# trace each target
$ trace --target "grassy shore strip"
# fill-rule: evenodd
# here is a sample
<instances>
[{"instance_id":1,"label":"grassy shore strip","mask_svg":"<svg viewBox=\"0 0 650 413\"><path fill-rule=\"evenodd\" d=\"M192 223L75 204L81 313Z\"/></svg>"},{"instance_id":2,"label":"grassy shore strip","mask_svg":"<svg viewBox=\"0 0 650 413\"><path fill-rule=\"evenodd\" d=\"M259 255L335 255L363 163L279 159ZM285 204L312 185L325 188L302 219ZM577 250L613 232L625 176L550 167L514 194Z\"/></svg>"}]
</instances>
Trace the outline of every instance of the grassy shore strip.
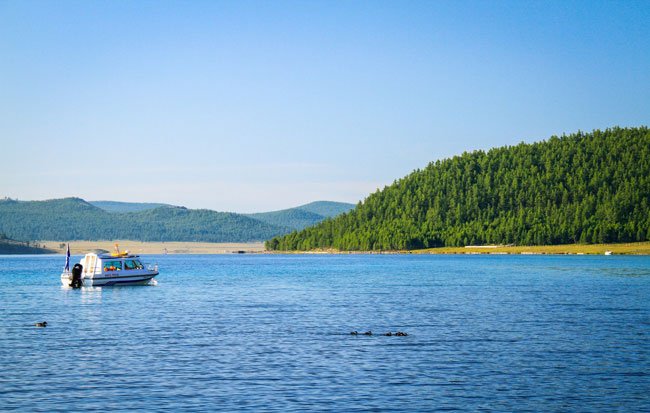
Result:
<instances>
[{"instance_id":1,"label":"grassy shore strip","mask_svg":"<svg viewBox=\"0 0 650 413\"><path fill-rule=\"evenodd\" d=\"M493 246L471 247L446 247L407 251L340 251L332 249L301 252L288 252L278 251L272 253L283 254L291 253L304 254L363 254L367 253L378 254L525 254L559 254L564 255L571 254L602 255L607 251L611 251L615 255L650 255L650 242L606 244L595 244L591 245L577 244L542 246ZM250 253L261 253L266 252L263 243L213 243L191 242L147 242L124 240L115 241L38 241L40 244L61 254L65 254L65 243L70 242L71 254L82 254L97 249L102 249L110 252L114 251L114 244L118 243L122 251L127 250L135 254L228 254L241 252Z\"/></svg>"},{"instance_id":2,"label":"grassy shore strip","mask_svg":"<svg viewBox=\"0 0 650 413\"><path fill-rule=\"evenodd\" d=\"M425 254L565 254L603 255L606 251L610 251L613 255L650 255L650 242L639 242L637 243L605 244L594 244L590 245L582 244L555 245L539 246L500 246L466 247L448 247L418 250L412 251L412 253Z\"/></svg>"},{"instance_id":3,"label":"grassy shore strip","mask_svg":"<svg viewBox=\"0 0 650 413\"><path fill-rule=\"evenodd\" d=\"M278 251L273 253L322 254L466 254L470 255L479 254L493 254L497 255L508 254L535 255L551 254L562 255L604 255L606 251L610 251L614 255L650 255L650 242L640 242L636 243L606 244L595 244L591 245L581 244L556 245L540 246L479 246L457 247L445 247L415 250L389 251L341 251L333 249L324 249L308 251L289 251L291 252Z\"/></svg>"},{"instance_id":4,"label":"grassy shore strip","mask_svg":"<svg viewBox=\"0 0 650 413\"><path fill-rule=\"evenodd\" d=\"M252 243L216 243L194 242L146 242L126 240L106 241L53 241L39 241L40 245L45 245L49 248L54 250L58 253L65 254L66 249L65 245L69 242L70 246L71 254L84 254L90 251L99 249L114 252L116 242L122 252L126 250L134 254L227 254L244 252L245 253L259 253L264 252L264 245L262 242Z\"/></svg>"}]
</instances>

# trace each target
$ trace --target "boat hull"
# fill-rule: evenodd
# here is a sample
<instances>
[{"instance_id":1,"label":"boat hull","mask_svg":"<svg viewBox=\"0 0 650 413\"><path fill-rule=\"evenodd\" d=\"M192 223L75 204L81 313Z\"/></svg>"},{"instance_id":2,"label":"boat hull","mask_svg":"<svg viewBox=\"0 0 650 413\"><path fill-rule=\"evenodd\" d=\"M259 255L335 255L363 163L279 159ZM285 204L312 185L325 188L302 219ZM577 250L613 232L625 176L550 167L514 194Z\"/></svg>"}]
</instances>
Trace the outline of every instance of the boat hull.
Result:
<instances>
[{"instance_id":1,"label":"boat hull","mask_svg":"<svg viewBox=\"0 0 650 413\"><path fill-rule=\"evenodd\" d=\"M113 276L103 276L97 277L95 276L82 278L82 286L103 286L126 285L140 285L149 283L155 276L159 274L157 271L145 272L146 273ZM62 284L66 286L70 286L72 279L72 275L68 273L62 273L61 278Z\"/></svg>"}]
</instances>

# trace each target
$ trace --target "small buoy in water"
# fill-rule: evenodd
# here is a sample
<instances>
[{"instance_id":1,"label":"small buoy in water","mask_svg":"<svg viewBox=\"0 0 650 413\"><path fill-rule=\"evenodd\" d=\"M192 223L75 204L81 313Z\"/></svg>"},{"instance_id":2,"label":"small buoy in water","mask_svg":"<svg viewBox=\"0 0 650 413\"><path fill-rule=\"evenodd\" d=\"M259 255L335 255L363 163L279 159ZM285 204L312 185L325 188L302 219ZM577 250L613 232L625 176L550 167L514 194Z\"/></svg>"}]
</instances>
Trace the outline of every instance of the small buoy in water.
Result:
<instances>
[{"instance_id":1,"label":"small buoy in water","mask_svg":"<svg viewBox=\"0 0 650 413\"><path fill-rule=\"evenodd\" d=\"M388 332L383 335L385 336L391 336L394 334L392 332Z\"/></svg>"},{"instance_id":2,"label":"small buoy in water","mask_svg":"<svg viewBox=\"0 0 650 413\"><path fill-rule=\"evenodd\" d=\"M358 332L357 331L353 331L349 333L352 335L356 335L354 336L358 335Z\"/></svg>"},{"instance_id":3,"label":"small buoy in water","mask_svg":"<svg viewBox=\"0 0 650 413\"><path fill-rule=\"evenodd\" d=\"M408 334L404 332L399 331L394 335L399 336L408 336Z\"/></svg>"},{"instance_id":4,"label":"small buoy in water","mask_svg":"<svg viewBox=\"0 0 650 413\"><path fill-rule=\"evenodd\" d=\"M35 326L38 327L45 327L47 326L47 322L45 321L41 322L39 322L35 323Z\"/></svg>"},{"instance_id":5,"label":"small buoy in water","mask_svg":"<svg viewBox=\"0 0 650 413\"><path fill-rule=\"evenodd\" d=\"M363 333L363 334L367 336L371 336L373 334L372 331L367 331Z\"/></svg>"}]
</instances>

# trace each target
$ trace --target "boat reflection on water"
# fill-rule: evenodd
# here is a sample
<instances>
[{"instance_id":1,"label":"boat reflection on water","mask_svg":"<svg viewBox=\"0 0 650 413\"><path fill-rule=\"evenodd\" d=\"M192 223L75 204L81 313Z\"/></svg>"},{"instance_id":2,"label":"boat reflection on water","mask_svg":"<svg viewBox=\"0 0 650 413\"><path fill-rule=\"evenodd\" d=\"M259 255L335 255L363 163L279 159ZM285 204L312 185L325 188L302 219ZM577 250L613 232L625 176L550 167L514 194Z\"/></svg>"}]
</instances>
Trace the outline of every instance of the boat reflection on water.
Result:
<instances>
[{"instance_id":1,"label":"boat reflection on water","mask_svg":"<svg viewBox=\"0 0 650 413\"><path fill-rule=\"evenodd\" d=\"M68 285L62 285L61 290L66 292L70 292L78 290L81 294L81 304L100 304L102 300L102 288L89 286L76 289Z\"/></svg>"},{"instance_id":2,"label":"boat reflection on water","mask_svg":"<svg viewBox=\"0 0 650 413\"><path fill-rule=\"evenodd\" d=\"M82 287L81 290L81 304L100 304L102 301L102 287Z\"/></svg>"}]
</instances>

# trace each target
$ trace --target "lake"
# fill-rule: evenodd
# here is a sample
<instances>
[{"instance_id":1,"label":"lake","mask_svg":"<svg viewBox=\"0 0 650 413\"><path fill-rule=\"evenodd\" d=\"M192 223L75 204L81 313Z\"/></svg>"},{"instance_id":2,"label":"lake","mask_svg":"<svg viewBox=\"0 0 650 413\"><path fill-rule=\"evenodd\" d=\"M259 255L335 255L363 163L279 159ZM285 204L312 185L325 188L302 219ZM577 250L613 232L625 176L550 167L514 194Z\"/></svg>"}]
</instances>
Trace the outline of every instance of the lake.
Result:
<instances>
[{"instance_id":1,"label":"lake","mask_svg":"<svg viewBox=\"0 0 650 413\"><path fill-rule=\"evenodd\" d=\"M404 255L246 255L149 255L143 260L161 267L156 286L63 289L59 277L65 260L63 256L0 256L0 411L331 411L650 411L650 257L596 256L426 256ZM350 331L373 331L373 336L351 335ZM406 331L407 337L381 335L388 332ZM33 323L46 320L47 328L35 328Z\"/></svg>"}]
</instances>

